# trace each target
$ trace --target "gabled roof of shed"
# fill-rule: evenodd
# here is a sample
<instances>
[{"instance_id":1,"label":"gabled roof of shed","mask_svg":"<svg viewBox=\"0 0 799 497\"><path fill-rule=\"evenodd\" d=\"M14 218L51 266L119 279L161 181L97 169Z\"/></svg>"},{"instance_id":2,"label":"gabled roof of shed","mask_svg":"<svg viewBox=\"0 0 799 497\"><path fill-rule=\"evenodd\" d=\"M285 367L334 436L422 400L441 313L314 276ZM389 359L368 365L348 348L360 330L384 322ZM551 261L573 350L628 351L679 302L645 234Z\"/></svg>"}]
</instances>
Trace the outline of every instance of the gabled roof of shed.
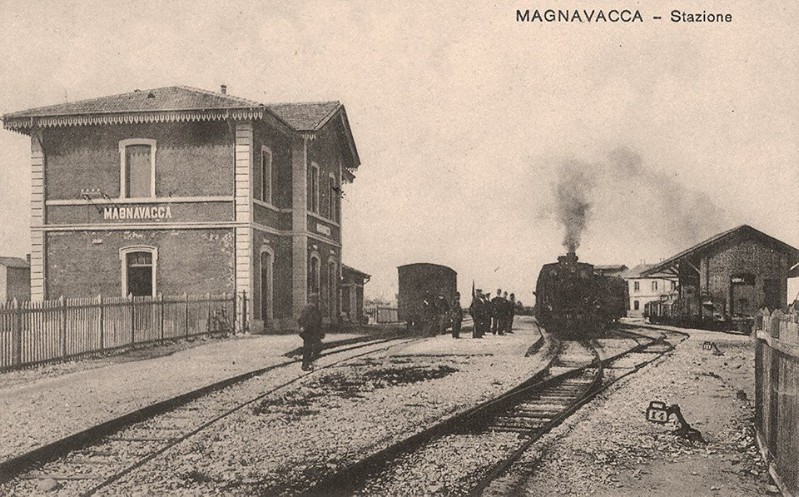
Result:
<instances>
[{"instance_id":1,"label":"gabled roof of shed","mask_svg":"<svg viewBox=\"0 0 799 497\"><path fill-rule=\"evenodd\" d=\"M789 268L799 262L799 250L748 225L742 225L712 236L704 241L673 256L643 271L641 276L649 276L667 270L680 262L700 255L735 237L742 237L750 239L757 239L771 245L788 254L789 258L788 264Z\"/></svg>"}]
</instances>

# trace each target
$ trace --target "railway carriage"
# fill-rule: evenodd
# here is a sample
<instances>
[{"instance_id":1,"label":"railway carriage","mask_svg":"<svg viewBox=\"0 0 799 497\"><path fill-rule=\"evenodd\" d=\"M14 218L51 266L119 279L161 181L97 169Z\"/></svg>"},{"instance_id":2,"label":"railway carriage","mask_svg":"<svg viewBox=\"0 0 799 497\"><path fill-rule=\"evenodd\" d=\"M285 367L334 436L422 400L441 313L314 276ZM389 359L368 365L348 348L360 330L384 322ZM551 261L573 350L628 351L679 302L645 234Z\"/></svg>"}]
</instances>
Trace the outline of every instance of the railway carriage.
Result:
<instances>
[{"instance_id":1,"label":"railway carriage","mask_svg":"<svg viewBox=\"0 0 799 497\"><path fill-rule=\"evenodd\" d=\"M444 294L448 302L452 301L457 290L457 273L452 269L446 266L428 263L415 263L398 267L398 317L400 321L404 321L412 328L418 328L422 314L422 303L427 293L434 299L440 292Z\"/></svg>"}]
</instances>

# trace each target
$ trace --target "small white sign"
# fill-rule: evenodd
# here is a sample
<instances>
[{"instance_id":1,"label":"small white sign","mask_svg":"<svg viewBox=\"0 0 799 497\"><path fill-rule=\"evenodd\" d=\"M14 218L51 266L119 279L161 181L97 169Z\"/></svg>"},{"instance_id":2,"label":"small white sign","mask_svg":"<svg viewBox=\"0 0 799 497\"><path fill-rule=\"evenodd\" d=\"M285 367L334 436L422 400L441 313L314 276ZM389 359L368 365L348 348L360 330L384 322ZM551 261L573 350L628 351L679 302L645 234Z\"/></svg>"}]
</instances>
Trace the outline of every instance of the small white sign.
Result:
<instances>
[{"instance_id":1,"label":"small white sign","mask_svg":"<svg viewBox=\"0 0 799 497\"><path fill-rule=\"evenodd\" d=\"M331 234L331 230L328 226L317 223L316 226L317 232L321 233L325 235L330 236Z\"/></svg>"}]
</instances>

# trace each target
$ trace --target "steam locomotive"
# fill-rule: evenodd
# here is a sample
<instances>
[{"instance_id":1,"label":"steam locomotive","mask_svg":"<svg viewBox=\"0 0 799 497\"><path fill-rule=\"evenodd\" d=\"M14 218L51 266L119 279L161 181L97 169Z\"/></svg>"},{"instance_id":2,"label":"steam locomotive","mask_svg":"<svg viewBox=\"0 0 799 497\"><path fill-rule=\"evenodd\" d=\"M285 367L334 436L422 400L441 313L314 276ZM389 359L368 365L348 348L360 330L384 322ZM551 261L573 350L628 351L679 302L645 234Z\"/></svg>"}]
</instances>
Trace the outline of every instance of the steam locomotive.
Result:
<instances>
[{"instance_id":1,"label":"steam locomotive","mask_svg":"<svg viewBox=\"0 0 799 497\"><path fill-rule=\"evenodd\" d=\"M536 316L540 325L558 337L566 339L581 339L602 334L609 324L625 316L629 300L626 282L622 278L597 274L592 264L579 262L575 252L570 252L563 256L558 257L558 262L544 265L539 274L536 287Z\"/></svg>"}]
</instances>

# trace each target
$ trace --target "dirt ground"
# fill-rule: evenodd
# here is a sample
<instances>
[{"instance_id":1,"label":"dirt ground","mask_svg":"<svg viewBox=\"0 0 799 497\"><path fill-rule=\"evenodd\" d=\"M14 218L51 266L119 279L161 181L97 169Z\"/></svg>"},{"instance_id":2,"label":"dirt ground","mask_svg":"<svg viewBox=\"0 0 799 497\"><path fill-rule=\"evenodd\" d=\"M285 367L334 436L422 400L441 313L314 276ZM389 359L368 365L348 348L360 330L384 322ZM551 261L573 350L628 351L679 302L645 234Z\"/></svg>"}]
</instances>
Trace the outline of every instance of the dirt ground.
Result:
<instances>
[{"instance_id":1,"label":"dirt ground","mask_svg":"<svg viewBox=\"0 0 799 497\"><path fill-rule=\"evenodd\" d=\"M544 438L538 450L526 454L512 470L514 494L534 496L567 495L627 496L760 496L775 492L757 452L752 430L754 411L754 344L749 337L686 329L692 335L670 355L621 380ZM686 420L700 432L707 443L696 443L671 433L679 426L674 420L665 425L648 422L644 413L652 400L679 405ZM719 352L702 349L705 341L716 342Z\"/></svg>"}]
</instances>

